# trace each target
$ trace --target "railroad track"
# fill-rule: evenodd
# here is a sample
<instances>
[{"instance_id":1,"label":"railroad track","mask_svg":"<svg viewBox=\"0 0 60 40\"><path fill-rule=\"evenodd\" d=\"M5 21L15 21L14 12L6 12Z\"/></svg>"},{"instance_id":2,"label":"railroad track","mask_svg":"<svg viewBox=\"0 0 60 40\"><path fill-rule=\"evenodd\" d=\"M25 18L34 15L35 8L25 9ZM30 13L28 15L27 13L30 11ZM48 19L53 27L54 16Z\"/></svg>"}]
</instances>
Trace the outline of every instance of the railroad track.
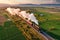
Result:
<instances>
[{"instance_id":1,"label":"railroad track","mask_svg":"<svg viewBox=\"0 0 60 40\"><path fill-rule=\"evenodd\" d=\"M44 38L46 38L47 40L55 40L50 36L44 32L43 30L41 32L39 32L40 30L39 30L39 27L37 25L34 26L33 25L31 25L32 23L30 21L26 20L23 18L19 16L20 18L23 19L30 27L34 28L34 30L36 30L39 34L41 34ZM37 27L35 28L35 27ZM37 28L37 29L36 29Z\"/></svg>"},{"instance_id":2,"label":"railroad track","mask_svg":"<svg viewBox=\"0 0 60 40\"><path fill-rule=\"evenodd\" d=\"M28 24L32 29L33 27L33 30L37 32L41 37L41 39L45 40L55 40L43 31L41 33L38 26L34 24L34 27L32 24L34 23L31 23L31 22L27 20L22 17L21 16L20 14L19 17L20 18L24 21L27 23L25 24ZM10 16L10 15L9 14L9 16ZM45 39L43 39L43 38L44 38Z\"/></svg>"}]
</instances>

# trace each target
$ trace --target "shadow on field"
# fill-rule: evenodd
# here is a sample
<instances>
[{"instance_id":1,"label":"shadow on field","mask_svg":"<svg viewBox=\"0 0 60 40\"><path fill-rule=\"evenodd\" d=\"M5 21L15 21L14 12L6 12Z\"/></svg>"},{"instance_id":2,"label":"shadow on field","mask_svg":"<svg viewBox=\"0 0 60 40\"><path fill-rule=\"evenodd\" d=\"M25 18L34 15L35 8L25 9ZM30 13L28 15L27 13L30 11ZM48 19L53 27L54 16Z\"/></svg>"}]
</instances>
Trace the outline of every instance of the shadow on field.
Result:
<instances>
[{"instance_id":1,"label":"shadow on field","mask_svg":"<svg viewBox=\"0 0 60 40\"><path fill-rule=\"evenodd\" d=\"M52 34L54 33L49 32L46 30L42 28L42 30L55 39L60 40L60 35Z\"/></svg>"}]
</instances>

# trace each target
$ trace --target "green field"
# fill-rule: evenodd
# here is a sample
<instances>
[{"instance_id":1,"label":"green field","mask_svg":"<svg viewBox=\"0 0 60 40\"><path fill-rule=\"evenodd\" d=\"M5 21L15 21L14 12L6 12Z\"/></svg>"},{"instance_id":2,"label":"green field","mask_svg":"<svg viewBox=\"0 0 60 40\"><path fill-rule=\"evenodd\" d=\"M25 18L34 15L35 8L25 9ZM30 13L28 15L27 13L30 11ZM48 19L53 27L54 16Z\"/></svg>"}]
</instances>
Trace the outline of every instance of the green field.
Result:
<instances>
[{"instance_id":1,"label":"green field","mask_svg":"<svg viewBox=\"0 0 60 40\"><path fill-rule=\"evenodd\" d=\"M25 9L27 8L22 8L23 10L27 9L25 10L29 9L33 11L31 12L35 12L34 13L39 22L39 26L48 34L52 37L57 40L60 40L60 12L59 11L60 9L48 8L29 8ZM24 36L23 36L21 31L19 30L18 29L15 25L15 24L10 21L7 21L3 24L5 25L0 25L0 40L26 40ZM7 17L4 13L6 13L5 11L1 10L0 13L3 13L3 17L4 16ZM49 12L54 12L52 13L51 13ZM57 13L53 13L55 12ZM41 15L42 13L42 17ZM48 10L49 10L49 11L48 12ZM58 11L56 11L56 10L57 10Z\"/></svg>"},{"instance_id":2,"label":"green field","mask_svg":"<svg viewBox=\"0 0 60 40\"><path fill-rule=\"evenodd\" d=\"M43 8L40 12L39 10L41 9L38 10L37 8L38 12L35 12L35 15L39 21L39 26L47 33L52 37L57 40L60 40L60 14L59 16L60 11L59 13L54 13L56 14L52 13L54 14L47 12L44 12L47 11L47 10L44 11L44 10ZM43 16L42 16L39 14L43 14ZM42 10L43 10L43 11L42 11Z\"/></svg>"},{"instance_id":3,"label":"green field","mask_svg":"<svg viewBox=\"0 0 60 40\"><path fill-rule=\"evenodd\" d=\"M11 21L6 20L9 19L7 15L4 13L8 13L4 10L6 9L0 9L0 15L4 17L5 17L6 21L2 24L4 25L0 25L0 40L25 40L27 39L23 36L22 32L16 27L16 25Z\"/></svg>"},{"instance_id":4,"label":"green field","mask_svg":"<svg viewBox=\"0 0 60 40\"><path fill-rule=\"evenodd\" d=\"M19 31L17 27L14 25L16 24L14 24L10 21L6 21L4 24L4 26L0 26L0 40L26 40L24 36L23 36L21 31Z\"/></svg>"}]
</instances>

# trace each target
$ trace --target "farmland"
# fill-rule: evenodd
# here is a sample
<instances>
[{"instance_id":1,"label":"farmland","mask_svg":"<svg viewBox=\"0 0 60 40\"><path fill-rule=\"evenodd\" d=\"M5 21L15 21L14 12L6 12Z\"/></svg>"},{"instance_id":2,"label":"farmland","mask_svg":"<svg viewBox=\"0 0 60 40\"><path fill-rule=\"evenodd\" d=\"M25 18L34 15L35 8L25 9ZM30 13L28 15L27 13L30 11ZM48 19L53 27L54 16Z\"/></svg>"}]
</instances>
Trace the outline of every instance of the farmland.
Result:
<instances>
[{"instance_id":1,"label":"farmland","mask_svg":"<svg viewBox=\"0 0 60 40\"><path fill-rule=\"evenodd\" d=\"M60 40L60 9L54 8L41 8L43 7L39 8L32 8L26 7L28 8L20 8L23 10L31 10L31 13L32 11L38 20L39 22L39 27L40 27L48 34L52 37L57 40ZM0 39L3 40L25 40L25 37L23 36L21 31L19 30L18 29L15 24L11 21L7 21L2 24L4 25L0 25ZM1 10L0 13L0 15L4 16L6 19L10 19L4 14L7 13L3 10Z\"/></svg>"},{"instance_id":2,"label":"farmland","mask_svg":"<svg viewBox=\"0 0 60 40\"><path fill-rule=\"evenodd\" d=\"M6 19L4 23L2 24L4 25L0 25L0 40L26 40L22 33L16 26L13 22L8 20L9 19L7 15L4 14L6 13L3 9L2 11L1 9L2 13L0 13L0 16L3 16L1 18ZM2 19L0 20L3 21ZM5 18L3 18L3 17L4 17Z\"/></svg>"},{"instance_id":3,"label":"farmland","mask_svg":"<svg viewBox=\"0 0 60 40\"><path fill-rule=\"evenodd\" d=\"M40 9L37 9L38 10L38 12L36 12L36 16L39 21L39 25L40 25L40 27L42 27L42 28L44 31L47 32L49 35L51 35L53 38L55 38L56 40L60 40L59 36L60 37L60 12L58 12L58 10L56 9L55 10L57 10L57 11L55 11L56 13L54 13L54 9L48 9L48 10L46 8L45 9L40 8ZM53 13L47 12L48 10L53 10L53 11L50 11L53 12ZM43 14L43 16L40 15L40 14ZM40 9L41 9L41 10ZM37 16L38 15L38 16Z\"/></svg>"}]
</instances>

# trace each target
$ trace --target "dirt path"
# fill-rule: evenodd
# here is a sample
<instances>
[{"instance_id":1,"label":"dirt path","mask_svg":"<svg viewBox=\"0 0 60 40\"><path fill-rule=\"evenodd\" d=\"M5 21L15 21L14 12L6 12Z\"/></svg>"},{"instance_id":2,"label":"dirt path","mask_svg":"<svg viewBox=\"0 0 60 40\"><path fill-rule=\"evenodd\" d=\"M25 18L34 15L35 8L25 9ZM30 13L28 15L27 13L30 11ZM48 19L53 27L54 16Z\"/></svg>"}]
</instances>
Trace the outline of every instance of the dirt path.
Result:
<instances>
[{"instance_id":1,"label":"dirt path","mask_svg":"<svg viewBox=\"0 0 60 40\"><path fill-rule=\"evenodd\" d=\"M0 25L1 25L6 21L5 17L0 15Z\"/></svg>"}]
</instances>

